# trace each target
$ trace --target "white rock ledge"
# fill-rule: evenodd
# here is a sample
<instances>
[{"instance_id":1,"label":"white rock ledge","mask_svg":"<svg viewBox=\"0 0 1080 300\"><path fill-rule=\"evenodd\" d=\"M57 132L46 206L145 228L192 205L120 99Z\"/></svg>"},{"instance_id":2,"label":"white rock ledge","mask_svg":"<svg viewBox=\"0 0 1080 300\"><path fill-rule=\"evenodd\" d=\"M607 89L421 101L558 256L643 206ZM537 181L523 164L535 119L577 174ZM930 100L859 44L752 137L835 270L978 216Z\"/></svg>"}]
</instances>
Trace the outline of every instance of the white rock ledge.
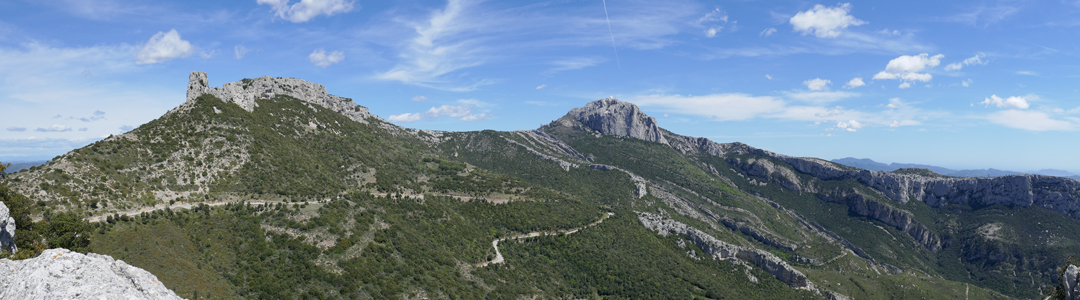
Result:
<instances>
[{"instance_id":1,"label":"white rock ledge","mask_svg":"<svg viewBox=\"0 0 1080 300\"><path fill-rule=\"evenodd\" d=\"M45 250L40 256L30 259L14 261L7 259L0 260L0 299L133 299L183 299L167 288L151 273L106 255L91 253L85 255L62 248Z\"/></svg>"}]
</instances>

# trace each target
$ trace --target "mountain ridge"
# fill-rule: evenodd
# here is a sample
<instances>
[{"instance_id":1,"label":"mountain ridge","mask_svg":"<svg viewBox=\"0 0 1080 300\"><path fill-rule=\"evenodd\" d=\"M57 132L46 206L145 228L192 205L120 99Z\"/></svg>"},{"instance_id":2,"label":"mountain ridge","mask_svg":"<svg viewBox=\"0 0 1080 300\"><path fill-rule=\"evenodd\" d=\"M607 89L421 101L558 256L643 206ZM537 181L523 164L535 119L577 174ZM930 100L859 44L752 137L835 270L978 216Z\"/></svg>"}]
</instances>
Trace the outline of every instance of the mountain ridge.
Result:
<instances>
[{"instance_id":1,"label":"mountain ridge","mask_svg":"<svg viewBox=\"0 0 1080 300\"><path fill-rule=\"evenodd\" d=\"M276 298L316 291L331 298L396 297L419 293L439 298L592 297L607 295L630 298L664 295L709 297L862 298L962 297L966 284L977 297L1030 297L1057 274L1052 270L1080 240L1076 227L1076 182L1054 177L1021 175L992 178L950 178L913 170L893 172L862 170L821 159L793 157L738 143L723 143L669 132L633 104L610 98L593 101L536 130L449 132L406 129L372 116L356 120L359 105L328 96L311 96L321 85L293 89L289 80L266 77L209 88L202 72L189 75L189 100L171 112L130 132L72 151L55 161L12 175L12 187L38 200L38 213L68 210L104 220L96 225L94 249L153 272L180 294L191 294L193 287L174 272L206 275L218 284L214 295L236 291ZM609 220L570 235L501 243L497 254L491 241L528 232L556 232L589 224L610 211ZM144 211L174 201L192 208ZM310 270L315 277L291 277L290 268ZM503 255L502 263L482 268L469 267L496 258ZM177 259L178 266L156 263L164 256ZM260 279L271 275L278 280L268 286ZM1032 277L1004 276L1018 272Z\"/></svg>"}]
</instances>

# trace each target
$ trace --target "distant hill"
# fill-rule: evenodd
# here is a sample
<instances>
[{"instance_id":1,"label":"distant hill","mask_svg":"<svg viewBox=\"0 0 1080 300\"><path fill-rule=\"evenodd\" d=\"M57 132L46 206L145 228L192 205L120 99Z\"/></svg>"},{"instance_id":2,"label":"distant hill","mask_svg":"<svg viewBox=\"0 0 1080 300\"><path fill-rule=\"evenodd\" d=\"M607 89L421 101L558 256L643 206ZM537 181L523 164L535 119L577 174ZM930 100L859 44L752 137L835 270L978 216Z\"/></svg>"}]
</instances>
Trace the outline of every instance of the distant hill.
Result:
<instances>
[{"instance_id":1,"label":"distant hill","mask_svg":"<svg viewBox=\"0 0 1080 300\"><path fill-rule=\"evenodd\" d=\"M977 169L955 170L947 168L929 165L898 163L885 164L865 158L862 159L850 157L830 160L833 162L849 166L868 170L887 171L893 171L905 168L914 168L927 169L942 175L957 177L993 177L1010 175L1029 174L1063 177L1075 179L1080 179L1080 175L1072 173L1067 171L1054 169L1044 169L1032 172L1020 172L990 168L986 169Z\"/></svg>"},{"instance_id":2,"label":"distant hill","mask_svg":"<svg viewBox=\"0 0 1080 300\"><path fill-rule=\"evenodd\" d=\"M22 170L26 170L32 167L36 166L41 165L48 161L42 160L40 161L19 161L11 162L11 165L7 169L8 172L11 173L17 172Z\"/></svg>"}]
</instances>

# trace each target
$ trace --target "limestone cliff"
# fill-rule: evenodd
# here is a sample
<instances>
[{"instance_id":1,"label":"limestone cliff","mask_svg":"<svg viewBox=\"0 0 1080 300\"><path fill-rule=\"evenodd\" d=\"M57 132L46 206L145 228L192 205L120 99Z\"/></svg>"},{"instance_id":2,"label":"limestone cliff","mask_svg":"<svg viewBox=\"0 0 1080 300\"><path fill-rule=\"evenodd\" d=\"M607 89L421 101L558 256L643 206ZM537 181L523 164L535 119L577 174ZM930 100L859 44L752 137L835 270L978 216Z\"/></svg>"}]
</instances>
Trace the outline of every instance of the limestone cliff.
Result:
<instances>
[{"instance_id":1,"label":"limestone cliff","mask_svg":"<svg viewBox=\"0 0 1080 300\"><path fill-rule=\"evenodd\" d=\"M366 118L379 118L371 113L367 108L356 104L350 99L328 94L325 86L299 79L266 76L253 79L247 79L237 82L226 83L221 87L210 88L206 72L195 71L190 74L187 95L187 102L193 101L198 97L204 94L211 94L226 102L233 102L248 111L253 111L257 104L255 100L271 98L280 95L287 95L309 103L318 105L342 114L357 122L367 123Z\"/></svg>"},{"instance_id":2,"label":"limestone cliff","mask_svg":"<svg viewBox=\"0 0 1080 300\"><path fill-rule=\"evenodd\" d=\"M813 283L809 281L805 275L772 253L758 249L733 245L722 241L702 231L677 221L664 218L655 214L638 212L639 219L645 227L655 231L662 235L675 234L683 235L708 254L715 259L727 259L747 262L759 267L776 277L781 281L793 287L811 290L816 290Z\"/></svg>"},{"instance_id":3,"label":"limestone cliff","mask_svg":"<svg viewBox=\"0 0 1080 300\"><path fill-rule=\"evenodd\" d=\"M668 143L657 123L656 119L645 114L634 104L620 101L614 98L605 98L588 103L586 106L572 109L568 114L556 122L578 122L583 125L602 134L633 138L665 144Z\"/></svg>"},{"instance_id":4,"label":"limestone cliff","mask_svg":"<svg viewBox=\"0 0 1080 300\"><path fill-rule=\"evenodd\" d=\"M182 299L166 287L151 273L105 255L91 253L85 255L65 249L58 248L46 250L36 258L14 261L7 259L0 260L0 299Z\"/></svg>"}]
</instances>

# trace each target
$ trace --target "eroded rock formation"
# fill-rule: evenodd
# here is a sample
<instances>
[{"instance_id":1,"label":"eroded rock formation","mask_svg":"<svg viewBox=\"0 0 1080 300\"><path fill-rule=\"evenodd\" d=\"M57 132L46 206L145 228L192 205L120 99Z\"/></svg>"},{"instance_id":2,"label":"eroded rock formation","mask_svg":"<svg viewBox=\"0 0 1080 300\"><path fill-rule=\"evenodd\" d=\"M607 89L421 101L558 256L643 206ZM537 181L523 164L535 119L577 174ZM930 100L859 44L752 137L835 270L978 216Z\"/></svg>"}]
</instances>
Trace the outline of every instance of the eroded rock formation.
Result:
<instances>
[{"instance_id":1,"label":"eroded rock formation","mask_svg":"<svg viewBox=\"0 0 1080 300\"><path fill-rule=\"evenodd\" d=\"M274 77L265 76L253 79L247 79L237 82L226 83L221 87L209 87L208 78L205 72L195 71L189 75L189 84L187 94L187 101L191 101L204 94L211 94L224 101L234 103L248 111L253 111L257 104L255 100L272 98L278 95L285 95L293 97L308 103L315 104L342 114L357 122L367 123L366 118L378 117L369 112L367 108L356 104L350 99L328 94L325 86L299 79Z\"/></svg>"},{"instance_id":2,"label":"eroded rock formation","mask_svg":"<svg viewBox=\"0 0 1080 300\"><path fill-rule=\"evenodd\" d=\"M182 299L166 287L152 274L142 269L130 265L106 255L90 253L85 255L65 249L58 248L46 250L36 258L14 261L7 259L0 260L0 299Z\"/></svg>"},{"instance_id":3,"label":"eroded rock formation","mask_svg":"<svg viewBox=\"0 0 1080 300\"><path fill-rule=\"evenodd\" d=\"M656 119L645 114L634 104L620 101L614 98L605 98L588 103L586 106L572 109L565 117L581 123L585 126L602 134L609 135L635 138L659 143L668 144L657 123Z\"/></svg>"}]
</instances>

